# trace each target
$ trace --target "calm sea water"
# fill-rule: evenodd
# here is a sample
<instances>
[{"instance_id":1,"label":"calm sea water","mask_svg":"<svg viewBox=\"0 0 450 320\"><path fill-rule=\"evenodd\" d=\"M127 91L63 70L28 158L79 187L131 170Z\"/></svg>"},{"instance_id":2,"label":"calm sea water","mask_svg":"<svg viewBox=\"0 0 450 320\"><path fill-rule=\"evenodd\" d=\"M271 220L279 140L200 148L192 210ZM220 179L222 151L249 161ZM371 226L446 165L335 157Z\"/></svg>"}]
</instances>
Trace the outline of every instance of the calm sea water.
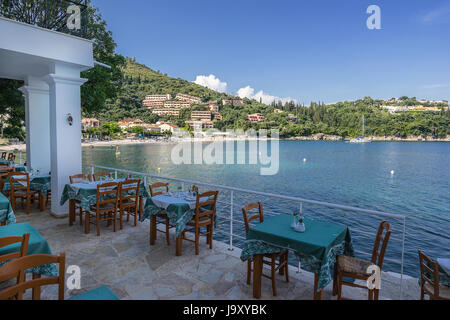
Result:
<instances>
[{"instance_id":1,"label":"calm sea water","mask_svg":"<svg viewBox=\"0 0 450 320\"><path fill-rule=\"evenodd\" d=\"M433 257L450 257L450 143L421 143L383 142L359 145L342 142L314 142L280 141L280 172L274 176L261 176L259 165L174 165L170 159L172 144L146 144L121 146L121 154L116 156L114 147L83 148L83 164L94 164L155 174L161 168L161 175L274 193L406 215L405 273L417 277L418 269L417 249L422 249ZM304 204L305 216L350 225L356 251L371 253L374 237L358 234L356 229L374 234L381 218ZM289 213L299 208L299 203L259 197L246 194L237 194L234 203L234 219L242 220L241 207L249 201L263 200L266 215L284 212ZM390 220L393 224L393 240L389 243L387 259L401 260L401 243L394 239L402 239L402 224L394 220ZM218 209L220 215L224 217L230 215L229 193L221 191L221 202ZM229 222L221 218L216 239L228 241ZM385 266L389 270L400 273L400 265L388 261ZM235 233L244 236L242 223L234 223ZM236 236L234 244L239 246L243 241ZM391 176L391 170L395 170L395 174Z\"/></svg>"}]
</instances>

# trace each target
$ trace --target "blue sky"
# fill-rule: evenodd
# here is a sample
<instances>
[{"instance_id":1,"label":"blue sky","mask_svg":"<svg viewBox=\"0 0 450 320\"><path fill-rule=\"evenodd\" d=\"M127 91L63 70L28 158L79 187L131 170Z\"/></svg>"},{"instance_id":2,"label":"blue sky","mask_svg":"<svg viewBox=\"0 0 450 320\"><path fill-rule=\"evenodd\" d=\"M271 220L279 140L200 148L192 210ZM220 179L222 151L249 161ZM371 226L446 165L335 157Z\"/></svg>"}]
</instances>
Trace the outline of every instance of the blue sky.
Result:
<instances>
[{"instance_id":1,"label":"blue sky","mask_svg":"<svg viewBox=\"0 0 450 320\"><path fill-rule=\"evenodd\" d=\"M450 0L415 1L397 0L341 0L312 0L308 1L294 0L166 0L162 1L146 0L93 0L93 4L99 8L118 45L118 52L171 76L193 81L199 76L200 83L233 94L240 93L247 96L291 98L308 105L310 101L334 102L370 96L374 98L398 97L404 95L436 100L445 99L450 101ZM369 30L366 25L368 7L373 4L381 7L381 30Z\"/></svg>"}]
</instances>

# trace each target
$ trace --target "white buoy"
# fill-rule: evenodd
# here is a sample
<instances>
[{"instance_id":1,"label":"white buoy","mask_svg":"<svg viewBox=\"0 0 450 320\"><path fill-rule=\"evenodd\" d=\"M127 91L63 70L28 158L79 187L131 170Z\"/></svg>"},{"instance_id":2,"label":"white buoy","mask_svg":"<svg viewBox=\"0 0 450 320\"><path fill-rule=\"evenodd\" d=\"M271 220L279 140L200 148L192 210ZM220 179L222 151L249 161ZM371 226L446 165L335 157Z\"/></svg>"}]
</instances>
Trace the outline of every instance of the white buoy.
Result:
<instances>
[{"instance_id":1,"label":"white buoy","mask_svg":"<svg viewBox=\"0 0 450 320\"><path fill-rule=\"evenodd\" d=\"M307 161L306 157L305 159L304 157L303 162L306 163Z\"/></svg>"},{"instance_id":2,"label":"white buoy","mask_svg":"<svg viewBox=\"0 0 450 320\"><path fill-rule=\"evenodd\" d=\"M395 175L395 171L393 170L391 170L391 175Z\"/></svg>"}]
</instances>

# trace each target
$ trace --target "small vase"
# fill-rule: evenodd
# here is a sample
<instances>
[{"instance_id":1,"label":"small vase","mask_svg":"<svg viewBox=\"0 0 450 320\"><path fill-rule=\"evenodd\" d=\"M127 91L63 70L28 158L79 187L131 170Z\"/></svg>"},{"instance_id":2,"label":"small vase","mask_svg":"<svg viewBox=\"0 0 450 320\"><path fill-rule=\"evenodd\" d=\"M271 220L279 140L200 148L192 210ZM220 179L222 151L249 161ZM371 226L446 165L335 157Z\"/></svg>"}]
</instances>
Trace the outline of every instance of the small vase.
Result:
<instances>
[{"instance_id":1,"label":"small vase","mask_svg":"<svg viewBox=\"0 0 450 320\"><path fill-rule=\"evenodd\" d=\"M298 221L297 223L297 218L294 214L293 216L292 222L291 224L291 228L295 229L297 225Z\"/></svg>"}]
</instances>

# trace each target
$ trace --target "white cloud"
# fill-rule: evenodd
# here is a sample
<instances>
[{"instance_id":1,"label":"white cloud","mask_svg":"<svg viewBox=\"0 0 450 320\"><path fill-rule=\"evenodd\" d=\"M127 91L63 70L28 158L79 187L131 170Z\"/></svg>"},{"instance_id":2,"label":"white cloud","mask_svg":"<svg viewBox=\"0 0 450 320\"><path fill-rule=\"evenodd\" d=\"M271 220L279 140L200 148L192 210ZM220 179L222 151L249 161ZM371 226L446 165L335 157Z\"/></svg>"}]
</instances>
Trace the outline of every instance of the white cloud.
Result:
<instances>
[{"instance_id":1,"label":"white cloud","mask_svg":"<svg viewBox=\"0 0 450 320\"><path fill-rule=\"evenodd\" d=\"M423 15L421 19L423 23L428 24L430 24L436 22L444 22L449 20L450 18L450 5L445 5L441 7L431 11L424 15Z\"/></svg>"},{"instance_id":2,"label":"white cloud","mask_svg":"<svg viewBox=\"0 0 450 320\"><path fill-rule=\"evenodd\" d=\"M254 99L258 101L262 101L262 103L266 104L270 104L275 101L280 101L284 104L288 102L293 101L297 103L297 100L289 97L284 98L267 94L263 91L262 90L258 91L255 95L255 90L251 87L250 86L246 86L246 87L239 89L237 93L240 98L245 98Z\"/></svg>"},{"instance_id":3,"label":"white cloud","mask_svg":"<svg viewBox=\"0 0 450 320\"><path fill-rule=\"evenodd\" d=\"M199 75L197 76L195 81L193 82L195 83L216 91L221 92L226 92L227 88L227 83L222 81L214 75L210 74L209 76Z\"/></svg>"}]
</instances>

